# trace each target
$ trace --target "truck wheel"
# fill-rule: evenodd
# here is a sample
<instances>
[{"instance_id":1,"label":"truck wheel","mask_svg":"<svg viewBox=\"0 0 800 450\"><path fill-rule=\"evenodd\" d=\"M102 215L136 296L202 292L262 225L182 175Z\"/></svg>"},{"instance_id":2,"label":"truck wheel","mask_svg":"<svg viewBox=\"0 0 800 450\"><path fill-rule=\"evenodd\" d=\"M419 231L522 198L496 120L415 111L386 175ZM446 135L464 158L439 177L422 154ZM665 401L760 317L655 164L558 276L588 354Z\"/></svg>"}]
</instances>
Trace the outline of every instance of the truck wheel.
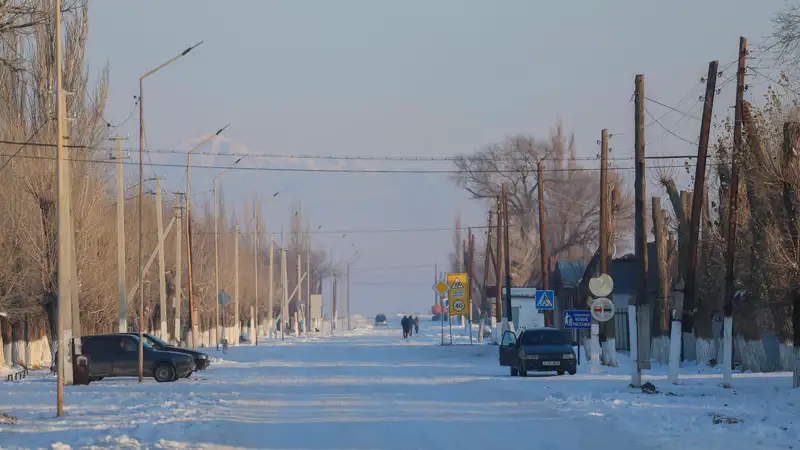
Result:
<instances>
[{"instance_id":1,"label":"truck wheel","mask_svg":"<svg viewBox=\"0 0 800 450\"><path fill-rule=\"evenodd\" d=\"M527 377L527 371L525 370L519 369L518 372L519 372L519 376L523 377Z\"/></svg>"},{"instance_id":2,"label":"truck wheel","mask_svg":"<svg viewBox=\"0 0 800 450\"><path fill-rule=\"evenodd\" d=\"M557 375L562 376L563 376L565 372L563 370L559 370L558 372L557 370Z\"/></svg>"},{"instance_id":3,"label":"truck wheel","mask_svg":"<svg viewBox=\"0 0 800 450\"><path fill-rule=\"evenodd\" d=\"M154 377L156 381L160 383L165 382L171 382L176 380L175 370L171 364L167 363L159 363L154 367L153 372Z\"/></svg>"},{"instance_id":4,"label":"truck wheel","mask_svg":"<svg viewBox=\"0 0 800 450\"><path fill-rule=\"evenodd\" d=\"M570 376L571 375L575 375L577 373L575 372L577 371L573 370L568 372Z\"/></svg>"},{"instance_id":5,"label":"truck wheel","mask_svg":"<svg viewBox=\"0 0 800 450\"><path fill-rule=\"evenodd\" d=\"M513 367L511 367L510 370L510 376L516 376L518 375L518 371L517 368Z\"/></svg>"}]
</instances>

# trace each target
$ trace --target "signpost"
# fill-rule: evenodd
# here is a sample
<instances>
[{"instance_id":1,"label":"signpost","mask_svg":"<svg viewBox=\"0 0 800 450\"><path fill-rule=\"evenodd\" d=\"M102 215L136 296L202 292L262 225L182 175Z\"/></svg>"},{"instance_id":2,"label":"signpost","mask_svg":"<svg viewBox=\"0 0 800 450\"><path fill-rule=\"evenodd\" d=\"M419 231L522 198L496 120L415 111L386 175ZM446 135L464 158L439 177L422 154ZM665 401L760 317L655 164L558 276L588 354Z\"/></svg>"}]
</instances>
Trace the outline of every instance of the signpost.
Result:
<instances>
[{"instance_id":1,"label":"signpost","mask_svg":"<svg viewBox=\"0 0 800 450\"><path fill-rule=\"evenodd\" d=\"M450 316L457 315L465 316L469 314L469 299L467 293L469 288L467 274L463 273L447 274L447 284L451 287L447 292L448 296L449 312Z\"/></svg>"},{"instance_id":2,"label":"signpost","mask_svg":"<svg viewBox=\"0 0 800 450\"><path fill-rule=\"evenodd\" d=\"M565 315L564 322L564 329L590 329L592 324L592 316L590 311L584 310L568 310Z\"/></svg>"},{"instance_id":3,"label":"signpost","mask_svg":"<svg viewBox=\"0 0 800 450\"><path fill-rule=\"evenodd\" d=\"M613 302L609 299L605 297L600 297L592 300L591 311L591 316L599 322L605 322L610 320L615 315L614 306Z\"/></svg>"},{"instance_id":4,"label":"signpost","mask_svg":"<svg viewBox=\"0 0 800 450\"><path fill-rule=\"evenodd\" d=\"M535 296L535 305L536 309L541 310L554 310L554 302L555 296L553 290L537 290Z\"/></svg>"},{"instance_id":5,"label":"signpost","mask_svg":"<svg viewBox=\"0 0 800 450\"><path fill-rule=\"evenodd\" d=\"M604 273L589 280L589 289L592 296L588 301L591 313L594 320L591 326L591 348L592 372L597 373L600 367L600 351L601 353L599 338L600 329L599 322L609 321L614 316L614 306L610 299L606 298L612 293L614 285L613 279L607 274ZM595 312L596 306L599 310ZM610 308L610 313L606 310Z\"/></svg>"},{"instance_id":6,"label":"signpost","mask_svg":"<svg viewBox=\"0 0 800 450\"><path fill-rule=\"evenodd\" d=\"M450 287L445 281L439 279L432 287L434 291L438 296L439 300L444 299L445 294L449 291ZM440 313L441 329L441 345L444 346L444 311L448 309L445 298L445 306Z\"/></svg>"}]
</instances>

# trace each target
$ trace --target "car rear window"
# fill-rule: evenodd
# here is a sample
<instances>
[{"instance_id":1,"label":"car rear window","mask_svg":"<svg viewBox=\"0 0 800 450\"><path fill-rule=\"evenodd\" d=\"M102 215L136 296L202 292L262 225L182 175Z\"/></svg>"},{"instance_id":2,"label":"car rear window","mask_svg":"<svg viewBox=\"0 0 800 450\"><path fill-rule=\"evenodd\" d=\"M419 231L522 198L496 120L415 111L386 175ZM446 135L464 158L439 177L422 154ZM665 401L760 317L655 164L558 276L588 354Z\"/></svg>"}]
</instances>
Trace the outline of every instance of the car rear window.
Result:
<instances>
[{"instance_id":1,"label":"car rear window","mask_svg":"<svg viewBox=\"0 0 800 450\"><path fill-rule=\"evenodd\" d=\"M567 345L568 343L567 339L560 331L554 330L526 330L521 337L521 345Z\"/></svg>"}]
</instances>

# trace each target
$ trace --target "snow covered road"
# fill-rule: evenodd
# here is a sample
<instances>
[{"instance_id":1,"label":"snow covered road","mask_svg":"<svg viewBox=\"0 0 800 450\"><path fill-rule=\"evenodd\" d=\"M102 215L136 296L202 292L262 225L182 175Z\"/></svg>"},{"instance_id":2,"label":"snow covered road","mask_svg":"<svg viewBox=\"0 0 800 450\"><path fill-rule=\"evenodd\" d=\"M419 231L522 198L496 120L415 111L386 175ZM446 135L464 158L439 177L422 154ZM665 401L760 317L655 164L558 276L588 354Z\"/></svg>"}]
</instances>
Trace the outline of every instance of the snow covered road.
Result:
<instances>
[{"instance_id":1,"label":"snow covered road","mask_svg":"<svg viewBox=\"0 0 800 450\"><path fill-rule=\"evenodd\" d=\"M646 395L628 388L625 375L584 373L572 376L511 377L497 363L497 347L460 345L439 347L438 327L423 327L423 334L404 343L397 329L356 331L347 336L311 338L287 338L287 342L233 348L206 372L176 383L160 384L148 379L140 386L135 379L102 380L87 387L67 387L65 418L55 420L55 379L34 374L28 381L0 384L0 411L19 418L15 425L0 424L0 448L48 448L58 442L57 448L193 448L392 449L583 448L591 445L595 449L786 448L800 440L796 417L797 393L777 395L772 391L787 383L783 376L736 380L741 385L752 385L752 392L737 393L716 388L713 380L701 377L671 389L678 395ZM714 425L710 414L714 412L743 418L745 423ZM774 410L768 421L760 421L766 409ZM653 381L666 391L666 381Z\"/></svg>"}]
</instances>

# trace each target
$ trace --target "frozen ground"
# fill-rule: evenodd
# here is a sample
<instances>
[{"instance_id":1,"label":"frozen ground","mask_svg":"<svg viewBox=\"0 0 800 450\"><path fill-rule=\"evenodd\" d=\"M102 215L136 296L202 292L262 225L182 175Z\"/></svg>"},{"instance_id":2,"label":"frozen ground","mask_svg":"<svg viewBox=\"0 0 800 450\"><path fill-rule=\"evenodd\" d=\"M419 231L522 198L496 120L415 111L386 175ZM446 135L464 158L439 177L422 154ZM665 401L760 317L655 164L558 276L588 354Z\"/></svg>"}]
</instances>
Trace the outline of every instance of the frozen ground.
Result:
<instances>
[{"instance_id":1,"label":"frozen ground","mask_svg":"<svg viewBox=\"0 0 800 450\"><path fill-rule=\"evenodd\" d=\"M472 345L439 346L439 325L423 321L423 334L403 343L397 326L387 330L361 329L340 337L288 338L286 342L233 348L206 372L176 383L158 384L149 379L140 385L133 379L108 380L66 389L65 418L55 419L55 379L38 372L23 382L0 382L0 448L76 448L167 449L178 448L401 449L576 448L613 449L745 449L800 448L800 393L792 391L790 374L738 375L733 390L720 389L718 374L685 368L681 386L668 385L659 367L648 377L663 393L648 395L627 387L629 379L625 367L594 375L584 363L576 376L551 376L511 377L497 363L497 347ZM18 419L14 424L4 423L2 412ZM457 343L469 341L456 336Z\"/></svg>"}]
</instances>

